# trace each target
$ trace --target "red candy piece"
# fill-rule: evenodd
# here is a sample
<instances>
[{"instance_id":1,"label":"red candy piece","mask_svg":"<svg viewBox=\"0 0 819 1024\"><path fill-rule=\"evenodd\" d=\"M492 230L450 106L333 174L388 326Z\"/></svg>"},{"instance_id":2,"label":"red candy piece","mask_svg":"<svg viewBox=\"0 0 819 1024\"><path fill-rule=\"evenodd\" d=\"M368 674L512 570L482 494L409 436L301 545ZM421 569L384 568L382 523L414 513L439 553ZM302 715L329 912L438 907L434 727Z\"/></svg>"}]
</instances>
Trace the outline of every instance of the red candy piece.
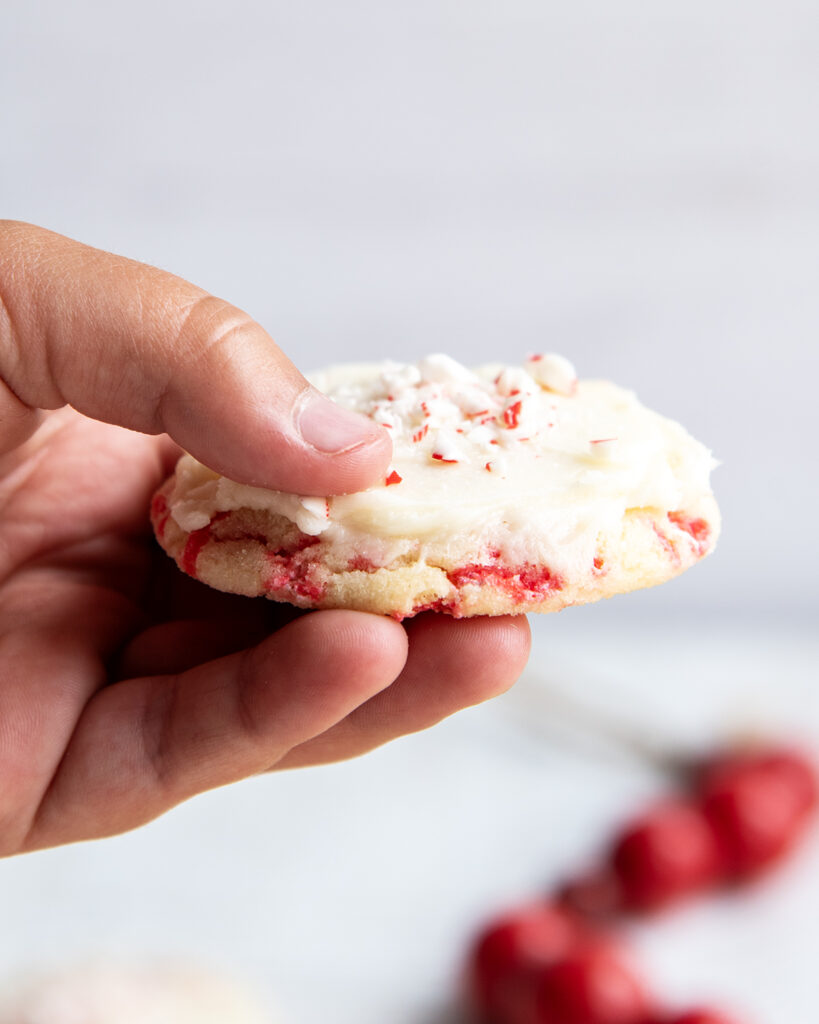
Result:
<instances>
[{"instance_id":1,"label":"red candy piece","mask_svg":"<svg viewBox=\"0 0 819 1024\"><path fill-rule=\"evenodd\" d=\"M611 865L618 885L621 907L633 910L656 910L714 884L721 875L720 853L710 824L696 803L680 800L670 800L655 807L625 830L616 841L611 856Z\"/></svg>"},{"instance_id":2,"label":"red candy piece","mask_svg":"<svg viewBox=\"0 0 819 1024\"><path fill-rule=\"evenodd\" d=\"M506 409L503 414L503 421L506 427L513 429L517 428L519 424L519 420L522 409L522 402L518 400Z\"/></svg>"},{"instance_id":3,"label":"red candy piece","mask_svg":"<svg viewBox=\"0 0 819 1024\"><path fill-rule=\"evenodd\" d=\"M509 1024L513 1021L523 1024L534 994L534 983L539 970L565 957L581 940L584 930L574 915L551 904L543 903L524 907L498 918L487 927L477 940L469 960L468 983L472 1002L486 1018Z\"/></svg>"},{"instance_id":4,"label":"red candy piece","mask_svg":"<svg viewBox=\"0 0 819 1024\"><path fill-rule=\"evenodd\" d=\"M776 863L795 845L816 808L819 791L815 770L808 760L796 750L741 751L718 758L703 767L699 781L701 806L717 837L728 880L739 881L751 877Z\"/></svg>"},{"instance_id":5,"label":"red candy piece","mask_svg":"<svg viewBox=\"0 0 819 1024\"><path fill-rule=\"evenodd\" d=\"M536 990L533 1017L514 1024L643 1024L652 1012L652 1003L641 981L632 969L610 945L600 942L585 945L557 963L541 971Z\"/></svg>"}]
</instances>

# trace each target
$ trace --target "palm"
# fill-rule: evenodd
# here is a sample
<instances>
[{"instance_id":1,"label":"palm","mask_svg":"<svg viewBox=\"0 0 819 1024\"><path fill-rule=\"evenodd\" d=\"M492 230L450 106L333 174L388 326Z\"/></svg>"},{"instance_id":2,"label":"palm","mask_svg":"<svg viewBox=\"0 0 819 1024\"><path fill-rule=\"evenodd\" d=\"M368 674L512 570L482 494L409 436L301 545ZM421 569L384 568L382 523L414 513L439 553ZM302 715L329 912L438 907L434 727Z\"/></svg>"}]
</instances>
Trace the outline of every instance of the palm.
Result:
<instances>
[{"instance_id":1,"label":"palm","mask_svg":"<svg viewBox=\"0 0 819 1024\"><path fill-rule=\"evenodd\" d=\"M72 657L82 656L97 685L104 681L106 663L139 626L142 602L149 579L151 560L145 532L144 509L149 491L161 473L162 453L158 440L86 420L69 409L50 416L26 445L7 456L1 491L3 504L0 526L0 548L4 553L0 610L4 629L23 630L29 651L41 657L65 657L64 644L70 636ZM89 682L81 686L87 700ZM37 690L38 698L50 695Z\"/></svg>"},{"instance_id":2,"label":"palm","mask_svg":"<svg viewBox=\"0 0 819 1024\"><path fill-rule=\"evenodd\" d=\"M65 410L49 415L32 440L2 460L0 532L0 632L0 736L9 795L0 798L0 839L6 853L127 830L197 792L272 767L322 762L358 754L397 735L423 727L508 685L519 672L526 647L526 628L506 620L456 622L426 615L408 624L409 655L403 629L389 620L350 612L318 612L304 617L280 606L219 594L183 577L153 542L146 518L150 495L171 466L176 451L167 439L131 433Z\"/></svg>"},{"instance_id":3,"label":"palm","mask_svg":"<svg viewBox=\"0 0 819 1024\"><path fill-rule=\"evenodd\" d=\"M16 454L15 468L6 478L7 496L0 526L0 548L9 551L13 561L5 589L30 594L38 607L44 645L61 628L68 629L99 663L108 681L146 673L178 671L223 653L287 615L281 610L267 609L264 602L247 602L210 590L181 575L153 541L146 513L151 494L169 471L179 451L166 437L152 437L101 424L67 410L50 416L27 447Z\"/></svg>"}]
</instances>

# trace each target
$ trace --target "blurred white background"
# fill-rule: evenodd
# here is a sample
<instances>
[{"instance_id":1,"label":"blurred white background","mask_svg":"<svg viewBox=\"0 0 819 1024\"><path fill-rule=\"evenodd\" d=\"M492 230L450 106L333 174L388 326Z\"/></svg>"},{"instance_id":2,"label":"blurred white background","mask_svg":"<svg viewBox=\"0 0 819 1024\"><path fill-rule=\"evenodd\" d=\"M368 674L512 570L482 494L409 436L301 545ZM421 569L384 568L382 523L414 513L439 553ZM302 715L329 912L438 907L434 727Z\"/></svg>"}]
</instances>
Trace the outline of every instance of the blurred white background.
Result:
<instances>
[{"instance_id":1,"label":"blurred white background","mask_svg":"<svg viewBox=\"0 0 819 1024\"><path fill-rule=\"evenodd\" d=\"M559 665L567 686L582 677L586 697L648 708L646 723L709 734L737 716L798 723L807 735L819 734L819 704L812 688L817 652L817 404L819 296L819 8L813 0L686 0L682 2L419 0L407 5L358 0L108 3L7 0L0 14L0 212L170 269L248 309L303 369L356 357L409 359L441 349L469 363L551 349L569 355L583 376L609 376L683 423L724 462L714 479L726 521L716 556L672 585L537 622L532 676L517 695L352 765L258 782L206 797L134 837L32 857L0 866L0 952L9 968L75 950L183 951L229 965L281 996L291 1021L307 1024L440 1024L464 937L486 911L555 878L654 782L649 774L518 737L514 707ZM803 942L819 908L816 862L751 904L696 911L638 938L681 997L724 992L771 1023L814 1024L819 996L808 988ZM751 936L764 927L768 943L790 953L775 970Z\"/></svg>"}]
</instances>

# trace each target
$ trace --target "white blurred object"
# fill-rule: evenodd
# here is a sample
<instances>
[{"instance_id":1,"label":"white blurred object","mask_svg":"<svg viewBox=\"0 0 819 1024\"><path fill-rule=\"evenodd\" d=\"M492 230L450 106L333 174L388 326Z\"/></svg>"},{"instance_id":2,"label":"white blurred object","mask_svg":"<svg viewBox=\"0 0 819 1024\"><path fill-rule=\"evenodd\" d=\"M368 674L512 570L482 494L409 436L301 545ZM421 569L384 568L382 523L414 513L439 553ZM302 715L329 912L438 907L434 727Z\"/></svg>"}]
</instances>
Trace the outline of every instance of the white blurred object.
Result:
<instances>
[{"instance_id":1,"label":"white blurred object","mask_svg":"<svg viewBox=\"0 0 819 1024\"><path fill-rule=\"evenodd\" d=\"M233 981L198 968L176 965L129 966L109 963L95 963L60 969L54 972L21 978L10 993L0 995L0 1024L272 1024L249 994Z\"/></svg>"}]
</instances>

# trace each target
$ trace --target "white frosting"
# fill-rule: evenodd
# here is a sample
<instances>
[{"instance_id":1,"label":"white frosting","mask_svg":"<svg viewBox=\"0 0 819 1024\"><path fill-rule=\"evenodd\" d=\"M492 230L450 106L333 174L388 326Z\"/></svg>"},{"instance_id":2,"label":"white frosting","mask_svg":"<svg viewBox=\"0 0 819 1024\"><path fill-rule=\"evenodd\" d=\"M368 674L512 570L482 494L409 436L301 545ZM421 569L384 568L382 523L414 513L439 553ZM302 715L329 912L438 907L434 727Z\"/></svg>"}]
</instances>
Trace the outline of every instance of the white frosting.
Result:
<instances>
[{"instance_id":1,"label":"white frosting","mask_svg":"<svg viewBox=\"0 0 819 1024\"><path fill-rule=\"evenodd\" d=\"M392 468L401 478L400 484L380 484L362 492L322 499L270 491L238 484L217 476L187 455L179 461L176 487L170 499L171 515L188 532L205 526L215 513L241 507L266 508L289 518L305 533L317 535L379 565L421 545L421 556L431 563L449 562L484 545L500 550L505 561L545 563L558 573L581 573L592 563L599 531L615 528L629 508L692 509L703 495L710 494L709 475L715 464L709 452L680 426L643 407L633 394L603 380L578 383L571 363L559 356L530 357L524 367L485 366L473 372L445 355L432 355L415 366L395 363L344 365L313 375L315 385L343 406L363 413L388 428L394 444Z\"/></svg>"}]
</instances>

